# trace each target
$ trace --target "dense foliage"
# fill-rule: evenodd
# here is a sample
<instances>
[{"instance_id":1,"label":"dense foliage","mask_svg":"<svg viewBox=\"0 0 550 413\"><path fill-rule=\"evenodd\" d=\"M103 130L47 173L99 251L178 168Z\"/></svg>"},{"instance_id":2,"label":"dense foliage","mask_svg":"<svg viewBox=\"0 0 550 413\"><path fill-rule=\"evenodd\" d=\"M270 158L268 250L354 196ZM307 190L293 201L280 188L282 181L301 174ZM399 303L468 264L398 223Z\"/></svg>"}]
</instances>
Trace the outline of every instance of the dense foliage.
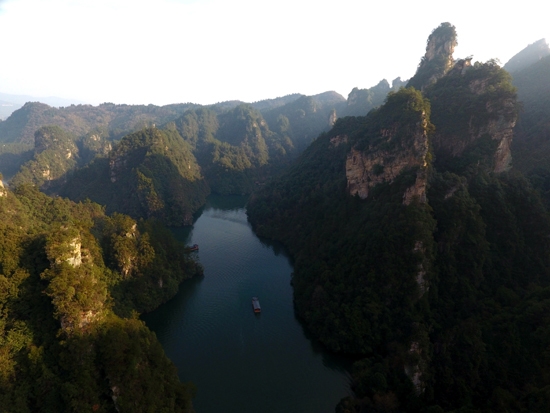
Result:
<instances>
[{"instance_id":1,"label":"dense foliage","mask_svg":"<svg viewBox=\"0 0 550 413\"><path fill-rule=\"evenodd\" d=\"M332 350L349 353L358 358L353 370L355 397L343 400L337 408L342 412L545 411L550 401L548 394L550 360L546 355L550 337L546 314L550 284L550 217L538 194L523 176L515 172L493 173L500 131L515 123L518 107L510 76L493 62L449 71L424 92L431 105L408 89L389 96L384 106L364 117L340 119L329 133L320 136L287 173L258 192L248 204L249 218L260 235L284 241L295 258L294 286L296 311L316 337ZM351 149L369 154L385 152L384 159L402 156L419 120L419 110L436 126L429 155L436 159L428 171L427 202L403 203L403 195L418 175L405 168L395 179L375 185L365 200L349 195L346 171Z\"/></svg>"},{"instance_id":2,"label":"dense foliage","mask_svg":"<svg viewBox=\"0 0 550 413\"><path fill-rule=\"evenodd\" d=\"M155 336L134 316L139 312L153 309L174 294L181 280L201 273L201 267L186 256L181 246L156 222L137 222L124 215L107 216L99 205L88 202L77 204L61 198L50 198L26 184L0 196L0 349L0 404L2 412L63 412L86 411L109 412L192 411L191 401L193 386L180 384L173 365L166 357Z\"/></svg>"},{"instance_id":3,"label":"dense foliage","mask_svg":"<svg viewBox=\"0 0 550 413\"><path fill-rule=\"evenodd\" d=\"M64 181L67 173L76 167L78 160L78 149L74 141L74 137L62 129L57 126L44 126L35 132L34 154L33 159L23 164L18 173L12 178L11 183L16 186L23 183L30 183L42 189L46 189L53 184L59 185L59 181Z\"/></svg>"},{"instance_id":4,"label":"dense foliage","mask_svg":"<svg viewBox=\"0 0 550 413\"><path fill-rule=\"evenodd\" d=\"M516 90L512 84L510 75L499 67L495 60L484 63L476 62L472 67L467 59L458 63L456 68L430 87L426 88L425 95L430 99L432 110L431 120L437 126L433 140L436 166L459 173L464 173L466 169L483 162L485 168L492 169L494 165L494 154L499 142L492 136L508 127L512 128L517 118L520 106L516 100Z\"/></svg>"},{"instance_id":5,"label":"dense foliage","mask_svg":"<svg viewBox=\"0 0 550 413\"><path fill-rule=\"evenodd\" d=\"M204 203L209 190L188 144L176 133L155 128L147 128L124 137L109 154L109 157L99 157L87 166L75 172L59 190L59 194L77 201L88 199L106 206L108 213L119 212L127 214L135 218L146 218L155 217L170 225L191 224L192 216Z\"/></svg>"},{"instance_id":6,"label":"dense foliage","mask_svg":"<svg viewBox=\"0 0 550 413\"><path fill-rule=\"evenodd\" d=\"M163 124L175 118L188 109L197 105L187 104L168 105L160 107L152 105L117 105L110 103L105 103L98 106L84 105L73 105L63 108L55 108L39 102L28 102L20 109L16 111L7 119L0 124L0 142L5 143L15 142L29 144L33 144L34 132L43 126L55 125L78 137L83 136L91 131L103 128L111 139L119 139L126 134L156 124Z\"/></svg>"}]
</instances>

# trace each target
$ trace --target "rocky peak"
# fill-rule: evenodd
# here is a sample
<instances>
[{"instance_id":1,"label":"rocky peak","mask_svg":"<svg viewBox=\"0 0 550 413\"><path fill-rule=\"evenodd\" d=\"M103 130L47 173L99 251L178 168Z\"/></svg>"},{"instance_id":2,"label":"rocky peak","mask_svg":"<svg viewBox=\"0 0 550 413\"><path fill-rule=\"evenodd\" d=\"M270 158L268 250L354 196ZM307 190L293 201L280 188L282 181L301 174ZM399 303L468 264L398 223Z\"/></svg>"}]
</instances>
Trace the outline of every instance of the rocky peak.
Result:
<instances>
[{"instance_id":1,"label":"rocky peak","mask_svg":"<svg viewBox=\"0 0 550 413\"><path fill-rule=\"evenodd\" d=\"M424 62L421 63L421 67L433 60L437 57L442 56L446 59L448 68L450 68L452 61L452 55L457 44L456 37L452 32L455 28L449 23L444 23L436 29L431 34L428 39Z\"/></svg>"},{"instance_id":2,"label":"rocky peak","mask_svg":"<svg viewBox=\"0 0 550 413\"><path fill-rule=\"evenodd\" d=\"M455 27L447 22L441 24L438 28L434 29L430 35L427 42L426 52L420 63L416 73L407 85L423 91L428 86L434 83L448 72L453 66L453 57L454 49L457 45L457 37Z\"/></svg>"}]
</instances>

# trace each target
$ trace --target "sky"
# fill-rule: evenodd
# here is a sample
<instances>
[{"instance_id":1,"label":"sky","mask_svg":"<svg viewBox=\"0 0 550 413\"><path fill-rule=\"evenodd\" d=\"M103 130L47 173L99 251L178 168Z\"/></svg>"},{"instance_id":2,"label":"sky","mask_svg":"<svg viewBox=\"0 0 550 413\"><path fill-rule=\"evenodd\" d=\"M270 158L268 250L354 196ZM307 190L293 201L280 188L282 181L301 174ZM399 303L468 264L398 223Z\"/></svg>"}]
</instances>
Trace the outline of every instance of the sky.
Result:
<instances>
[{"instance_id":1,"label":"sky","mask_svg":"<svg viewBox=\"0 0 550 413\"><path fill-rule=\"evenodd\" d=\"M508 7L503 1L483 0L463 0L459 2L394 0L154 0L0 0L0 92L41 97L54 96L97 105L104 102L160 105L189 102L207 104L230 100L250 102L297 93L311 95L334 90L346 98L353 87L370 88L383 79L411 78L425 52L426 41L431 32L443 22L449 22L456 27L458 38L455 59L472 55L475 62L495 58L504 63L528 45L542 38L550 42L550 26L546 10L542 8L540 0L524 0Z\"/></svg>"}]
</instances>

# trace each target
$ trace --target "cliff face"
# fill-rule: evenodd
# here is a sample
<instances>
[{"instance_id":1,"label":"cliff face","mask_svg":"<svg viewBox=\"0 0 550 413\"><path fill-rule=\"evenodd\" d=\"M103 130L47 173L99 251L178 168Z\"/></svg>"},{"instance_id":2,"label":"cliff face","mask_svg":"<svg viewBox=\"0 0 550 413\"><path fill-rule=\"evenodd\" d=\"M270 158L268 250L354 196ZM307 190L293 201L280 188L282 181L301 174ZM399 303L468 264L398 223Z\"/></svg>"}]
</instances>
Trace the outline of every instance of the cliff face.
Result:
<instances>
[{"instance_id":1,"label":"cliff face","mask_svg":"<svg viewBox=\"0 0 550 413\"><path fill-rule=\"evenodd\" d=\"M381 183L391 183L404 172L413 170L416 174L415 183L407 188L403 195L403 203L408 205L415 197L421 202L426 202L426 188L427 176L426 171L428 164L427 158L429 145L428 140L428 129L429 123L427 114L425 110L419 110L415 115L415 119L406 124L404 120L400 119L390 124L384 125L376 131L376 138L371 140L367 146L360 149L356 144L347 155L346 164L346 170L347 188L350 195L357 195L362 199L367 199L370 189Z\"/></svg>"},{"instance_id":2,"label":"cliff face","mask_svg":"<svg viewBox=\"0 0 550 413\"><path fill-rule=\"evenodd\" d=\"M426 156L428 152L428 138L424 123L418 125L418 130L410 136L410 146L404 150L403 148L395 152L371 147L366 151L362 151L352 148L346 159L346 169L347 187L350 195L357 195L362 199L366 199L369 194L369 190L378 184L386 182L392 183L397 176L407 169L417 169L417 178L414 185L408 188L403 195L403 202L408 205L416 196L421 202L425 202L426 181L427 177L425 170L427 166ZM392 130L382 130L381 134L389 143L392 139Z\"/></svg>"},{"instance_id":3,"label":"cliff face","mask_svg":"<svg viewBox=\"0 0 550 413\"><path fill-rule=\"evenodd\" d=\"M437 162L449 166L454 170L458 164L466 165L481 164L486 170L498 173L510 169L512 160L510 148L513 136L513 129L516 123L518 110L515 90L512 86L510 76L494 62L471 66L468 60L458 61L451 71L430 88L427 95L432 104L432 120L437 128L432 142Z\"/></svg>"},{"instance_id":4,"label":"cliff face","mask_svg":"<svg viewBox=\"0 0 550 413\"><path fill-rule=\"evenodd\" d=\"M296 312L319 340L331 349L365 357L354 366L355 399L342 401L337 411L388 411L455 410L472 403L478 411L490 411L509 394L509 410L543 410L526 406L538 397L524 385L529 381L538 391L542 368L540 352L548 346L522 341L523 331L540 329L530 314L521 319L517 308L540 308L547 295L534 296L530 286L547 284L550 276L548 261L550 223L546 209L526 180L517 174L499 173L511 167L510 143L519 108L509 74L493 61L472 64L470 59L460 60L450 67L453 39L434 30L413 87L390 93L384 105L361 117L339 118L332 130L315 141L288 173L258 191L247 207L250 221L259 234L282 241L296 258L293 282ZM527 361L519 367L509 356L510 347ZM402 386L407 383L409 395L397 396ZM443 25L442 29L452 36L455 28ZM541 80L550 72L543 67L540 73ZM499 385L503 393L493 393ZM514 383L509 377L521 377ZM411 201L416 197L426 203Z\"/></svg>"}]
</instances>

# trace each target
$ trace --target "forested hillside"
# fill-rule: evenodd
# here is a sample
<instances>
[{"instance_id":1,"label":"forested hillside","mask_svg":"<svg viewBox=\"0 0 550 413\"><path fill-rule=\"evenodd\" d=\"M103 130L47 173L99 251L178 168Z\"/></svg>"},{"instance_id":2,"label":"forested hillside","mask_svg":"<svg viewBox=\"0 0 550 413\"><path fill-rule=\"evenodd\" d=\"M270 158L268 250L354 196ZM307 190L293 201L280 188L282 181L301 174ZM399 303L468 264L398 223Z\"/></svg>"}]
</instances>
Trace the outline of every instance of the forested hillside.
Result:
<instances>
[{"instance_id":1,"label":"forested hillside","mask_svg":"<svg viewBox=\"0 0 550 413\"><path fill-rule=\"evenodd\" d=\"M178 131L184 139L193 141L197 139L193 130L182 131L181 125L201 111L206 111L216 118L217 126L210 125L211 118L197 118L196 122L208 132L202 132L205 145L193 146L193 153L213 191L221 193L250 193L255 186L283 168L300 153L321 133L330 129L336 119L349 113L364 114L381 103L390 89L387 80L370 89L353 89L347 101L334 91L312 96L294 94L247 104L239 101L230 101L204 106L189 103L160 106L102 104L98 106L78 105L56 108L37 102L28 102L0 124L0 171L9 180L17 174L16 182L30 182L52 193L76 169L90 164L96 156L105 158L118 141L127 135L151 127ZM56 126L56 133L71 136L71 159L61 160L67 155L66 148L51 148L47 152L35 147L35 135L40 128ZM263 150L258 147L263 139L267 148ZM400 85L400 79L395 79L393 87Z\"/></svg>"},{"instance_id":2,"label":"forested hillside","mask_svg":"<svg viewBox=\"0 0 550 413\"><path fill-rule=\"evenodd\" d=\"M208 185L205 181L190 147L176 132L165 131L155 128L149 128L125 136L106 157L98 157L89 164L70 175L55 192L60 195L78 201L89 199L105 206L108 213L117 212L128 214L135 218L156 218L168 225L178 226L191 224L195 212L204 204L209 191Z\"/></svg>"},{"instance_id":3,"label":"forested hillside","mask_svg":"<svg viewBox=\"0 0 550 413\"><path fill-rule=\"evenodd\" d=\"M322 134L281 178L271 183L251 197L247 211L257 234L282 241L295 257L294 287L296 312L313 334L331 350L352 355L357 359L353 371L355 397L341 401L338 412L427 412L544 411L550 403L547 349L550 343L547 319L550 276L550 217L538 193L520 173L511 169L511 141L520 106L509 74L493 61L471 64L471 59L454 60L452 55L456 39L455 27L446 22L432 32L418 71L409 84L414 86L389 95L384 105L365 116L339 119L328 133Z\"/></svg>"},{"instance_id":4,"label":"forested hillside","mask_svg":"<svg viewBox=\"0 0 550 413\"><path fill-rule=\"evenodd\" d=\"M30 185L21 185L13 192L0 187L0 344L0 404L2 412L126 412L165 411L192 412L193 386L180 384L174 365L166 358L158 340L136 316L141 312L150 311L174 295L183 279L202 274L202 268L189 258L167 230L154 221L134 221L130 217L118 214L107 216L101 206L88 202L78 204L59 198L49 198Z\"/></svg>"}]
</instances>

